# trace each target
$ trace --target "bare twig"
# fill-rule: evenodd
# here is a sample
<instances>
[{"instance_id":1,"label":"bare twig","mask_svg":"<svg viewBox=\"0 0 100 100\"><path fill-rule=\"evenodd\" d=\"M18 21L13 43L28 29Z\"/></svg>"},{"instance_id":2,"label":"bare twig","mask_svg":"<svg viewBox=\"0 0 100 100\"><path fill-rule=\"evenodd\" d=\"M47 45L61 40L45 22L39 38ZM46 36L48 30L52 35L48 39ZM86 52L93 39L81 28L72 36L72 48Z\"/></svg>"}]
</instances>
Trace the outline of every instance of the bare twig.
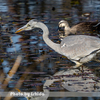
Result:
<instances>
[{"instance_id":1,"label":"bare twig","mask_svg":"<svg viewBox=\"0 0 100 100\"><path fill-rule=\"evenodd\" d=\"M16 72L21 62L22 58L22 57L23 56L19 55L16 60L15 63L9 73L7 78L5 80L3 84L2 90L3 88L5 90L8 84L8 83ZM9 97L7 96L3 99L5 100L9 100L13 97Z\"/></svg>"}]
</instances>

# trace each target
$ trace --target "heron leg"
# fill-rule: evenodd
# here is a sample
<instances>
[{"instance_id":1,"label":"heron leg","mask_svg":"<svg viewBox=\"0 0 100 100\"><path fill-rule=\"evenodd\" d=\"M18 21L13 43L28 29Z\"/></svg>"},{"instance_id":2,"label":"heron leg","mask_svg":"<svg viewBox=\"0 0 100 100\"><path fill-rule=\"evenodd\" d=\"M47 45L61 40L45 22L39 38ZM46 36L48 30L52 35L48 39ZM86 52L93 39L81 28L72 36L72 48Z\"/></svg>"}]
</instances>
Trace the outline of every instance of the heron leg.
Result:
<instances>
[{"instance_id":1,"label":"heron leg","mask_svg":"<svg viewBox=\"0 0 100 100\"><path fill-rule=\"evenodd\" d=\"M82 77L83 79L84 71L83 67L85 67L81 64L83 63L75 62L76 64L77 65L72 67L74 68L78 68L82 73Z\"/></svg>"},{"instance_id":2,"label":"heron leg","mask_svg":"<svg viewBox=\"0 0 100 100\"><path fill-rule=\"evenodd\" d=\"M83 67L85 66L81 65L82 70L81 68L82 76L83 79L84 71Z\"/></svg>"}]
</instances>

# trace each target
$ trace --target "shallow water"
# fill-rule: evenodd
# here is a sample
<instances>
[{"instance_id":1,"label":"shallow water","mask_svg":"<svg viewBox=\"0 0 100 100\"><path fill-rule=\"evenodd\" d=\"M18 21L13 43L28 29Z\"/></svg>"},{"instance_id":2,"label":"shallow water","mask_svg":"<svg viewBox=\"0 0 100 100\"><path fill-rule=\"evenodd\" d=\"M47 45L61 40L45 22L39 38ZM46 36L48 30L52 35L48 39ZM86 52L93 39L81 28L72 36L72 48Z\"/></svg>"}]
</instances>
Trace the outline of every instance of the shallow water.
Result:
<instances>
[{"instance_id":1,"label":"shallow water","mask_svg":"<svg viewBox=\"0 0 100 100\"><path fill-rule=\"evenodd\" d=\"M49 0L7 0L9 1L4 0L0 0L0 31L1 35L0 40L0 63L1 73L3 73L5 77L10 69L12 68L18 55L22 55L22 60L20 65L14 76L11 80L11 82L15 84L19 84L17 82L25 72L26 73L28 74L22 79L25 80L22 85L22 86L18 88L22 91L28 91L26 92L33 91L42 91L42 86L38 86L36 87L29 84L38 83L34 78L40 77L43 78L47 76L53 75L57 72L64 69L65 68L63 67L75 65L65 57L59 54L54 51L49 47L46 45L42 38L42 30L38 29L33 30L29 32L22 32L18 34L15 34L15 31L19 28L24 25L31 19L37 19L41 21L47 25L49 29L50 33L50 39L56 43L60 43L59 34L61 34L58 30L58 22L62 19L67 20L71 26L77 23L87 21L93 21L100 20L100 1L98 0L52 0L52 2ZM99 67L100 63L94 62L90 62L85 66L90 67ZM5 90L6 91L12 90L15 87L10 82ZM82 17L82 13L83 15L85 13L90 13L92 14L88 17ZM35 75L35 74L31 72L43 72L46 74L39 74ZM26 80L32 80L30 81L26 82L28 81ZM39 81L39 82L44 83L44 82Z\"/></svg>"}]
</instances>

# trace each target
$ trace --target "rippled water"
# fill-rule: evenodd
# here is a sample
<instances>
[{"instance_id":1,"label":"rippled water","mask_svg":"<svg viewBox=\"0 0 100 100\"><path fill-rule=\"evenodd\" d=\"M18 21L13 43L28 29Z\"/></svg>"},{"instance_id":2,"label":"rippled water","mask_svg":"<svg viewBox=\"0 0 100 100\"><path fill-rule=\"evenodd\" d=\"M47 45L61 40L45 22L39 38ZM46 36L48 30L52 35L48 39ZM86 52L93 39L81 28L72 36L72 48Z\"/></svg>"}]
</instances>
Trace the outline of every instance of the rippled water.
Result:
<instances>
[{"instance_id":1,"label":"rippled water","mask_svg":"<svg viewBox=\"0 0 100 100\"><path fill-rule=\"evenodd\" d=\"M12 90L13 89L15 85L11 85L14 84L18 84L17 81L21 78L24 73L27 73L24 78L22 78L24 81L22 85L22 86L18 88L22 91L42 91L42 86L38 87L40 86L35 87L30 85L30 84L39 83L39 82L44 83L44 82L34 80L34 78L40 77L43 78L47 76L53 75L57 72L61 70L65 67L70 65L71 66L74 64L71 62L65 57L57 53L50 48L46 45L42 38L42 30L38 29L33 30L29 32L22 32L18 34L15 34L15 31L19 28L24 25L31 19L37 19L41 21L47 25L49 29L50 33L50 39L56 43L60 43L59 34L61 34L62 33L58 31L58 24L61 19L67 20L71 26L77 23L87 21L93 21L100 20L100 1L98 0L52 0L52 2L49 0L7 0L9 1L4 0L0 0L0 31L1 35L0 40L0 62L1 76L3 75L2 74L6 77L9 71L13 66L18 55L22 55L22 60L20 65L18 69L5 90L6 91ZM91 63L86 64L86 66L100 66L100 63L93 62L89 62ZM85 13L90 13L92 14L88 17L84 17L81 15ZM31 72L43 72L46 74L39 74L35 75L35 74ZM2 83L3 78L0 82ZM32 81L27 81L27 80L31 80ZM16 91L15 88L14 91Z\"/></svg>"}]
</instances>

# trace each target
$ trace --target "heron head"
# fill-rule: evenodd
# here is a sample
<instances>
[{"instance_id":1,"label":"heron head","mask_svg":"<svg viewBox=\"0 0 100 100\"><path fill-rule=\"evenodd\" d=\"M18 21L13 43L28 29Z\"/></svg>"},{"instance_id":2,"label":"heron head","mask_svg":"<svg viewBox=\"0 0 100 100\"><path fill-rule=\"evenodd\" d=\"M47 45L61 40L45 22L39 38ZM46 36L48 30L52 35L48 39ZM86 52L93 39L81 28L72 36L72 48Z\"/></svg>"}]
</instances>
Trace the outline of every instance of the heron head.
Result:
<instances>
[{"instance_id":1,"label":"heron head","mask_svg":"<svg viewBox=\"0 0 100 100\"><path fill-rule=\"evenodd\" d=\"M61 20L58 24L59 31L61 31L65 29L65 27L69 27L68 22L64 20Z\"/></svg>"},{"instance_id":2,"label":"heron head","mask_svg":"<svg viewBox=\"0 0 100 100\"><path fill-rule=\"evenodd\" d=\"M34 28L38 26L36 26L38 22L36 19L33 19L31 20L25 25L17 30L15 33L18 33L25 30L26 31L34 29Z\"/></svg>"}]
</instances>

